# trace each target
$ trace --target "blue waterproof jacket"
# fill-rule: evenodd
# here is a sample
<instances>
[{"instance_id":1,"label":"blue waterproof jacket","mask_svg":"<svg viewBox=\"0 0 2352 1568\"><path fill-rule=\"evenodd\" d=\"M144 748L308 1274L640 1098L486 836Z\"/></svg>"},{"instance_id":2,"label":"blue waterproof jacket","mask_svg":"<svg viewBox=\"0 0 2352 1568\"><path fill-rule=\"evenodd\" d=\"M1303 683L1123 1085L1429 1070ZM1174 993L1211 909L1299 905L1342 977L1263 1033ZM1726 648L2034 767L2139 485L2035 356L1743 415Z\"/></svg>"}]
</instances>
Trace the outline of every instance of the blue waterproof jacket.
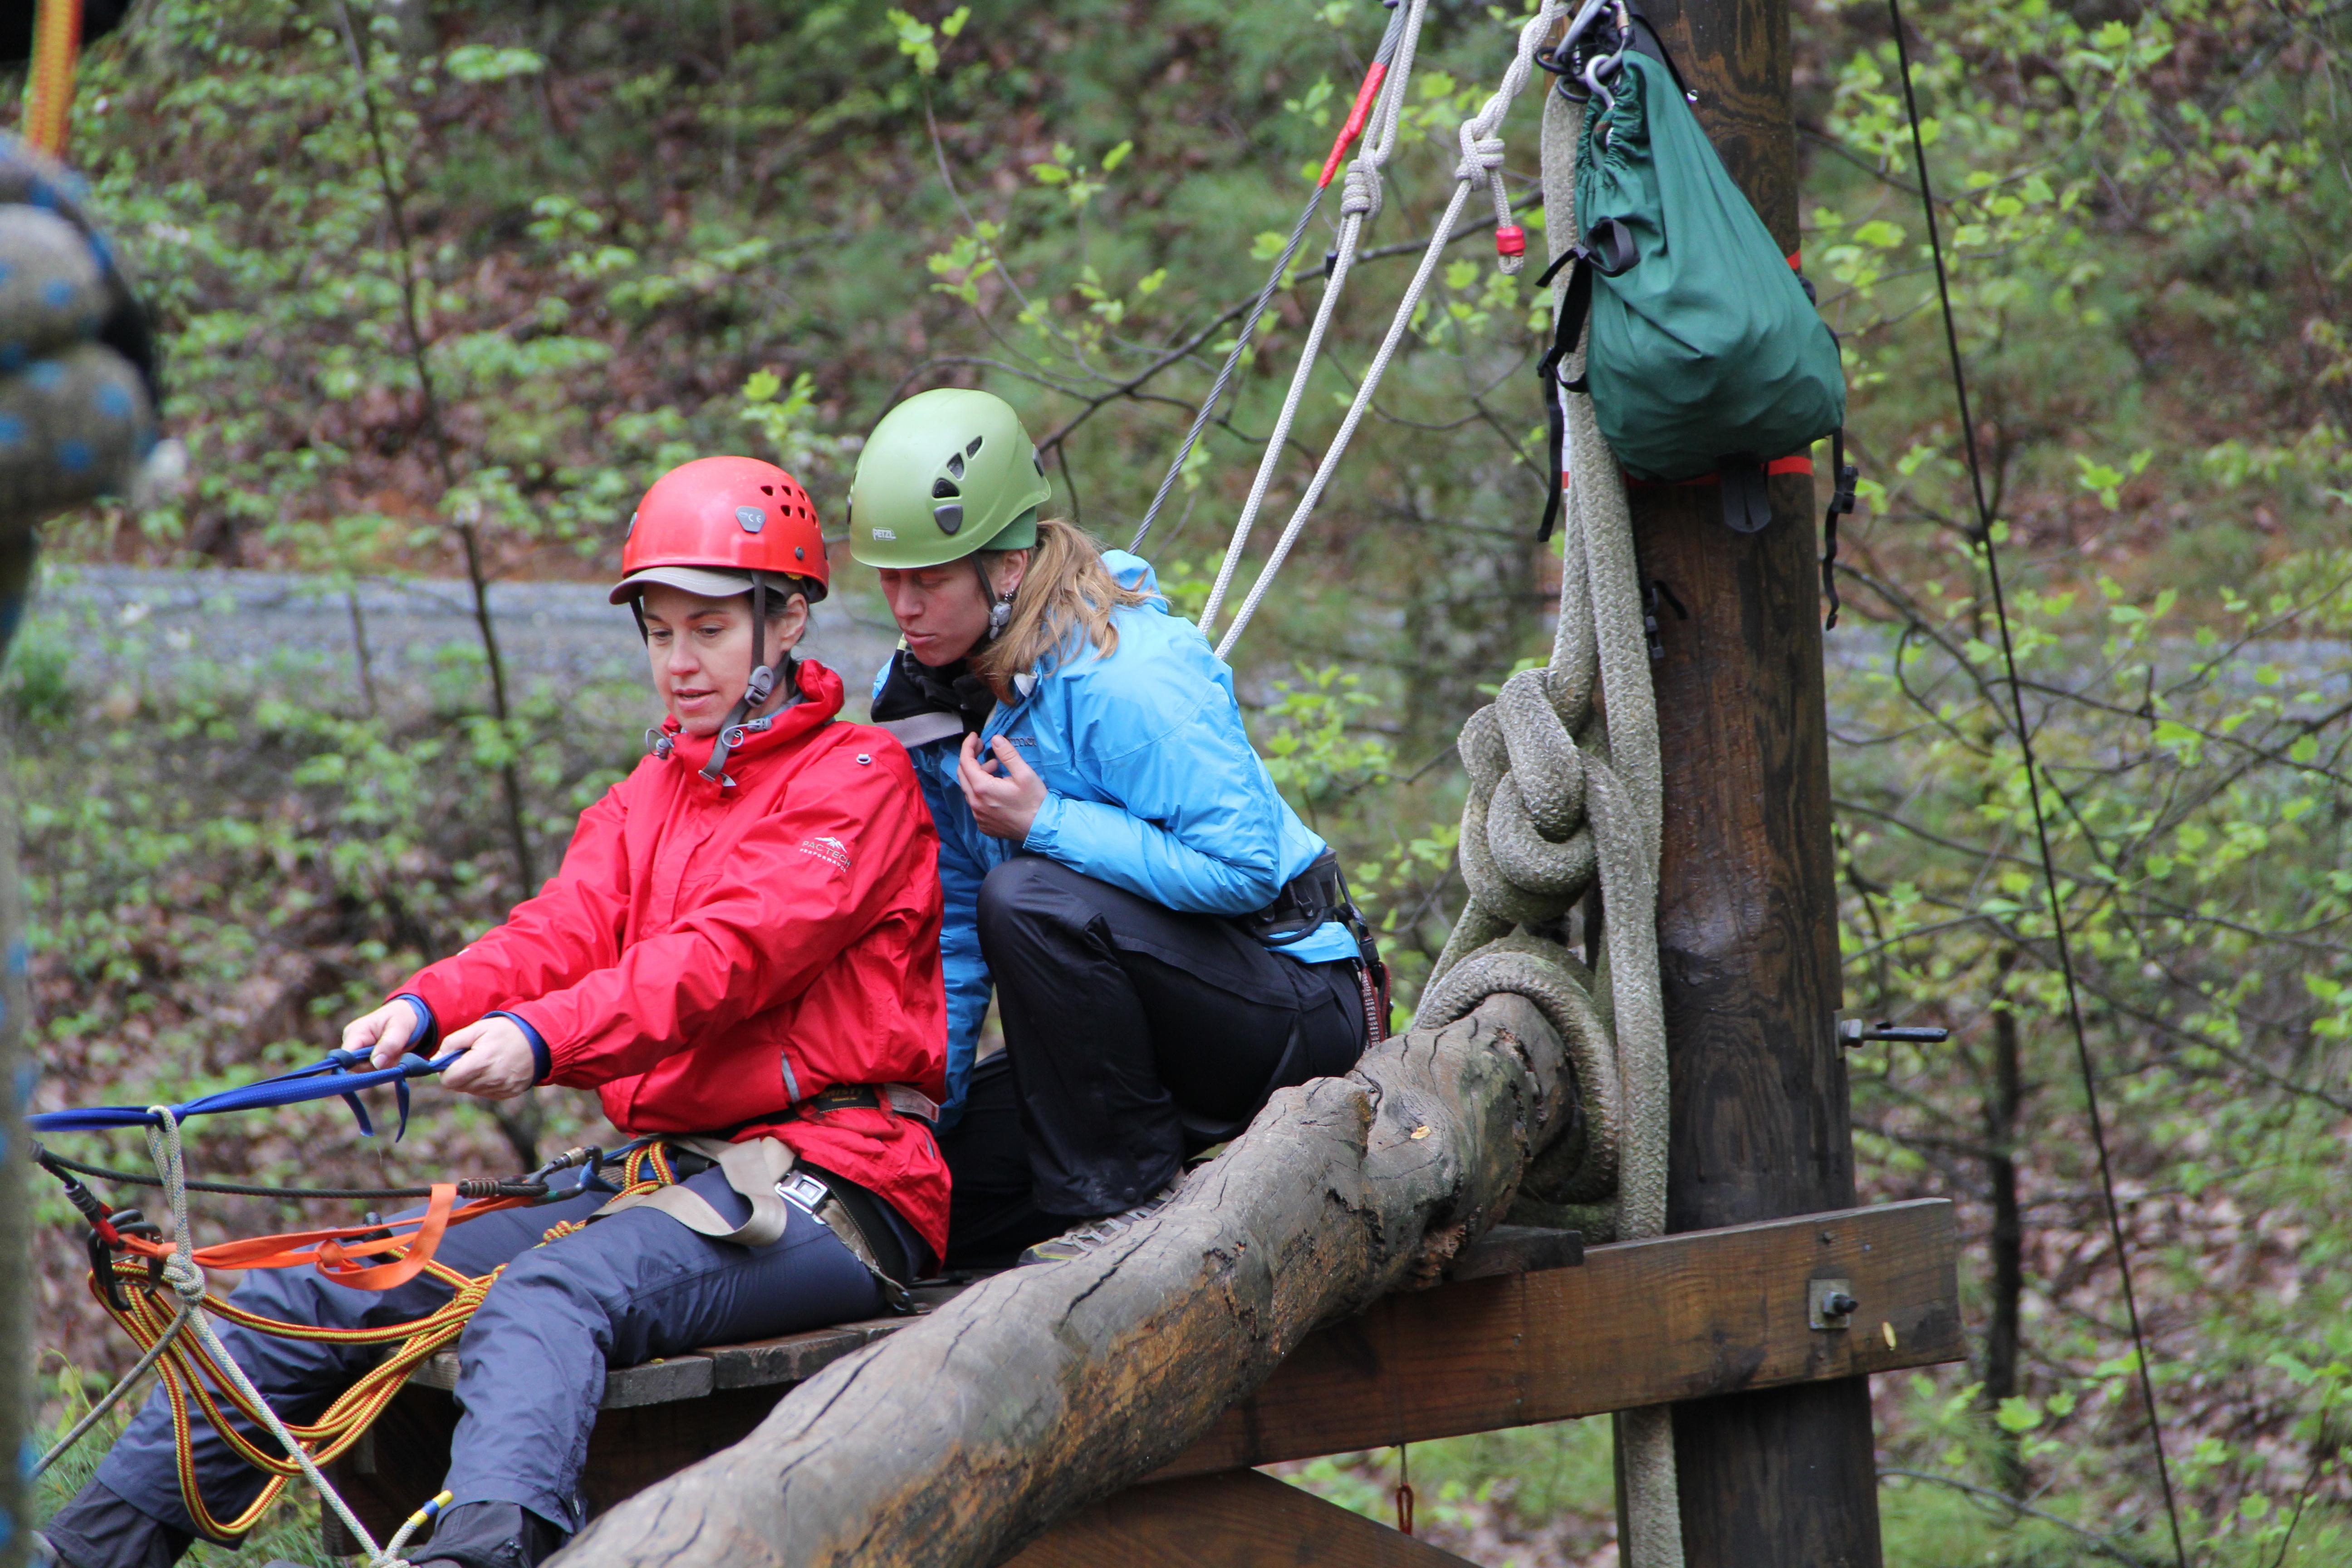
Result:
<instances>
[{"instance_id":1,"label":"blue waterproof jacket","mask_svg":"<svg viewBox=\"0 0 2352 1568\"><path fill-rule=\"evenodd\" d=\"M982 754L1003 734L1042 777L1050 794L1021 845L982 834L956 780L961 731L908 748L940 834L939 867L945 896L942 943L949 1017L947 1121L960 1111L992 985L979 945L976 902L988 870L1020 852L1041 855L1177 911L1240 916L1265 908L1327 847L1283 799L1248 739L1229 670L1197 627L1159 601L1113 611L1118 645L1108 658L1082 641L1015 680L1015 701L995 707L979 738ZM1355 940L1336 921L1276 951L1307 963L1358 957ZM1122 584L1156 593L1155 573L1142 558L1113 549L1102 560ZM877 698L891 674L887 663L874 682Z\"/></svg>"}]
</instances>

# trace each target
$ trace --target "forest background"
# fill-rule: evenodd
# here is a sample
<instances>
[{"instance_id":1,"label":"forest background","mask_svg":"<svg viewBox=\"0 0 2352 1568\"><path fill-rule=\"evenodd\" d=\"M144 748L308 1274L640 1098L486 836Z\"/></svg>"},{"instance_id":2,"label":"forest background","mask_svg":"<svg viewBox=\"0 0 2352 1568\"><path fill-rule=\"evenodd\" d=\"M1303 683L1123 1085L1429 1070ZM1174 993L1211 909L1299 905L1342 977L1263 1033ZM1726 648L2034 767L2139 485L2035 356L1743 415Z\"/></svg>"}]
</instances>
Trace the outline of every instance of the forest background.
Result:
<instances>
[{"instance_id":1,"label":"forest background","mask_svg":"<svg viewBox=\"0 0 2352 1568\"><path fill-rule=\"evenodd\" d=\"M380 692L364 666L255 662L232 617L218 643L136 620L75 617L61 589L79 567L270 568L308 574L363 648L362 585L416 578L598 582L611 575L634 499L675 462L746 450L790 467L817 497L833 531L860 435L904 391L980 384L1025 411L1069 516L1124 543L1320 163L1385 14L1369 0L152 0L84 63L73 148L162 329L173 431L187 443L189 479L159 507L92 509L50 528L48 602L7 674L14 784L21 803L45 1104L174 1098L310 1058L411 965L455 949L545 874L572 816L631 763L650 699L628 682L589 688L516 679L479 639L379 651L418 681ZM2345 1474L2351 1219L2339 1199L2352 1110L2352 175L2344 79L2347 7L2316 0L1950 0L1909 18L2090 1047L2108 1109L2164 1439L2193 1561L2270 1566L2352 1560L2352 1481ZM1950 1045L1851 1057L1864 1191L1958 1201L1973 1359L1931 1375L1879 1380L1889 1560L1906 1564L2171 1561L2002 681L1882 10L1800 0L1794 8L1805 265L1843 340L1863 474L1829 642L1847 997L1851 1011L1954 1031ZM1546 644L1556 564L1533 526L1540 506L1543 305L1495 266L1486 227L1465 229L1349 463L1236 665L1261 748L1381 918L1402 978L1401 1010L1444 942L1462 787L1450 742L1462 719ZM1454 124L1484 100L1520 16L1437 0L1371 248L1276 479L1269 507L1286 511L1334 427L1451 183ZM1615 1561L1605 1422L1415 1447L1424 1531L1486 1563ZM598 1125L593 1101L564 1090L498 1120L428 1092L407 1140L359 1140L339 1109L208 1127L195 1142L205 1173L280 1181L496 1173ZM1197 608L1322 288L1319 227L1148 550L1181 607ZM51 1416L68 1414L129 1361L84 1292L79 1246L53 1199L37 1283ZM1397 1455L1296 1466L1292 1479L1368 1511L1385 1511ZM1533 105L1505 127L1522 221L1538 229ZM208 1239L297 1217L258 1201L223 1200L198 1221ZM309 1510L289 1505L267 1549L308 1558Z\"/></svg>"}]
</instances>

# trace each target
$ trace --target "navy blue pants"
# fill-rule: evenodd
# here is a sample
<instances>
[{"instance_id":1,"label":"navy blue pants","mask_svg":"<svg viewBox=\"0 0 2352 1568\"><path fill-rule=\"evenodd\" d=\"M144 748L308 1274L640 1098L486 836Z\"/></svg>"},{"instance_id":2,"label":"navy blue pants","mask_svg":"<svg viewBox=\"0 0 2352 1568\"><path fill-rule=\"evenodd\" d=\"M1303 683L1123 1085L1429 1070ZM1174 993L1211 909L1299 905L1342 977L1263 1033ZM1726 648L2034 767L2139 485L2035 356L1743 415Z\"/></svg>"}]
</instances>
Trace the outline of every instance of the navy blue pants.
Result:
<instances>
[{"instance_id":1,"label":"navy blue pants","mask_svg":"<svg viewBox=\"0 0 2352 1568\"><path fill-rule=\"evenodd\" d=\"M539 1245L551 1225L584 1218L613 1196L606 1188L532 1208L505 1211L448 1229L436 1257L469 1276L507 1266L461 1336L457 1398L461 1410L446 1485L457 1505L488 1500L518 1504L568 1535L585 1522L579 1482L609 1366L627 1366L705 1345L795 1332L879 1314L885 1308L874 1279L831 1231L795 1207L782 1238L761 1249L707 1239L658 1211L626 1210L551 1244ZM134 1416L86 1489L43 1529L71 1568L159 1568L184 1551L195 1529L180 1497L169 1408L159 1390ZM419 1318L449 1300L449 1288L425 1278L387 1292L352 1289L307 1268L255 1271L236 1295L239 1307L286 1321L356 1328ZM270 1337L216 1323L226 1344L276 1411L291 1421L312 1420L381 1356L381 1350ZM221 1519L245 1509L266 1483L200 1415L193 1424L197 1475L209 1509ZM748 1217L748 1206L715 1169L687 1183L734 1223ZM257 1446L274 1450L274 1439L248 1428ZM908 1231L900 1237L912 1257L921 1250Z\"/></svg>"}]
</instances>

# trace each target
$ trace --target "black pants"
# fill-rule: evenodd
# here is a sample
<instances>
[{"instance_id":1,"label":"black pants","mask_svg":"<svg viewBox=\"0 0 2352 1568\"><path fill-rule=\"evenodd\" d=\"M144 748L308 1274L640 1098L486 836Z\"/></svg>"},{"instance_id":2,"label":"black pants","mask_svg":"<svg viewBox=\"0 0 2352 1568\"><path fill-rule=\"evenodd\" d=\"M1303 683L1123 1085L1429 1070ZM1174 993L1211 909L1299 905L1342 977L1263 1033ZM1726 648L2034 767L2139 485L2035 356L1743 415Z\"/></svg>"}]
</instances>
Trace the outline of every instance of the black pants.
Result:
<instances>
[{"instance_id":1,"label":"black pants","mask_svg":"<svg viewBox=\"0 0 2352 1568\"><path fill-rule=\"evenodd\" d=\"M1223 918L1176 912L1037 856L1003 862L987 876L979 899L979 937L998 995L1006 1052L974 1074L961 1121L941 1139L952 1175L950 1266L989 1267L1081 1219L1117 1213L1158 1193L1175 1176L1187 1154L1239 1133L1276 1089L1349 1070L1366 1047L1366 1020L1354 963L1304 963L1266 948Z\"/></svg>"}]
</instances>

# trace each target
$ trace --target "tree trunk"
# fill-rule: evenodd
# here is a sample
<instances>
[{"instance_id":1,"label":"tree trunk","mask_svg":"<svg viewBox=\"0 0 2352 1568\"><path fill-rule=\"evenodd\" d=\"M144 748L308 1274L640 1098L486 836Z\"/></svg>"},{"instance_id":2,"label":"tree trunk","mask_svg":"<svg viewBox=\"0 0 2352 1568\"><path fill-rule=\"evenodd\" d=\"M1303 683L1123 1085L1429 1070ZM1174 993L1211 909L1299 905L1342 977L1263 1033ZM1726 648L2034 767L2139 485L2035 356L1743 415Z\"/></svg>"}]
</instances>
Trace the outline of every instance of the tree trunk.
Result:
<instances>
[{"instance_id":1,"label":"tree trunk","mask_svg":"<svg viewBox=\"0 0 2352 1568\"><path fill-rule=\"evenodd\" d=\"M1076 1509L1136 1481L1184 1451L1234 1401L1255 1389L1315 1325L1360 1310L1393 1288L1433 1284L1444 1263L1507 1210L1528 1158L1567 1121L1561 1041L1528 1000L1506 994L1445 1029L1414 1032L1371 1049L1354 1073L1283 1091L1223 1156L1189 1178L1176 1201L1127 1239L1084 1260L1015 1269L970 1289L927 1320L803 1384L742 1444L677 1475L604 1515L558 1559L565 1568L667 1565L986 1564L999 1563Z\"/></svg>"},{"instance_id":2,"label":"tree trunk","mask_svg":"<svg viewBox=\"0 0 2352 1568\"><path fill-rule=\"evenodd\" d=\"M26 1100L34 1080L25 1056L31 997L26 964L25 908L19 877L19 837L14 785L0 790L0 1267L6 1283L0 1287L0 1454L31 1454L37 1426L37 1383L29 1255L34 1207L26 1185ZM0 532L0 659L4 658L27 606L34 560L32 519L21 518ZM0 1568L11 1568L26 1560L31 1536L30 1489L24 1462L0 1466ZM8 762L16 737L11 732L0 749L0 762Z\"/></svg>"},{"instance_id":3,"label":"tree trunk","mask_svg":"<svg viewBox=\"0 0 2352 1568\"><path fill-rule=\"evenodd\" d=\"M2021 1344L2022 1235L2015 1144L2023 1100L2018 1024L2013 1009L2004 1002L1993 1007L1993 1085L1985 1103L1986 1161L1990 1199L1991 1300L1985 1352L1983 1403L1987 1410L1997 1410L2003 1400L2018 1393L2018 1370ZM2000 1448L2000 1466L2002 1488L2013 1496L2021 1496L2025 1482L2020 1435L1997 1429Z\"/></svg>"}]
</instances>

